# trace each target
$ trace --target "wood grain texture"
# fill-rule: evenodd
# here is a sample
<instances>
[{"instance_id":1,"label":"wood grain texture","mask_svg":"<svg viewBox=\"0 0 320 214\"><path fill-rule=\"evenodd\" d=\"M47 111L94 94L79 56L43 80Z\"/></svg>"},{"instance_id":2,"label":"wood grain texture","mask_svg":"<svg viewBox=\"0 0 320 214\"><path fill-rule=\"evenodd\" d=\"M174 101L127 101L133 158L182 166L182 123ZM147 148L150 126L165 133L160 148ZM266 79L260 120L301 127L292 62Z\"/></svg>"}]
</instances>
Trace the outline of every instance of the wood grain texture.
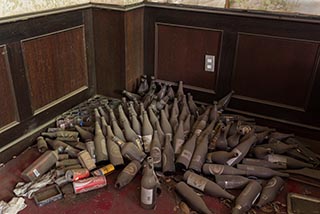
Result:
<instances>
[{"instance_id":1,"label":"wood grain texture","mask_svg":"<svg viewBox=\"0 0 320 214\"><path fill-rule=\"evenodd\" d=\"M143 7L138 9L132 10L125 13L125 41L126 47L125 46L126 79L126 90L132 91L136 89L141 75L143 74L143 38L144 40L143 34L144 28L143 21L144 15L144 11Z\"/></svg>"},{"instance_id":2,"label":"wood grain texture","mask_svg":"<svg viewBox=\"0 0 320 214\"><path fill-rule=\"evenodd\" d=\"M96 77L97 93L99 94L116 97L120 97L121 93L120 93L125 87L125 46L124 23L124 13L119 11L115 11L98 9L93 9L94 42L95 56Z\"/></svg>"},{"instance_id":3,"label":"wood grain texture","mask_svg":"<svg viewBox=\"0 0 320 214\"><path fill-rule=\"evenodd\" d=\"M22 41L22 46L25 64L27 72L31 94L31 99L32 107L34 111L84 86L88 86L88 78L86 61L84 37L84 32L83 27L77 27L63 31Z\"/></svg>"},{"instance_id":4,"label":"wood grain texture","mask_svg":"<svg viewBox=\"0 0 320 214\"><path fill-rule=\"evenodd\" d=\"M0 129L5 126L17 120L16 104L15 99L12 82L9 66L7 58L7 51L5 46L0 46L0 99Z\"/></svg>"},{"instance_id":5,"label":"wood grain texture","mask_svg":"<svg viewBox=\"0 0 320 214\"><path fill-rule=\"evenodd\" d=\"M197 28L190 26L185 26L169 25L158 23L156 25L156 48L155 72L157 78L175 82L182 80L185 84L214 91L215 87L216 76L219 68L219 58L222 32L213 30ZM215 55L215 72L206 72L204 69L204 63L205 55Z\"/></svg>"},{"instance_id":6,"label":"wood grain texture","mask_svg":"<svg viewBox=\"0 0 320 214\"><path fill-rule=\"evenodd\" d=\"M259 35L255 35L239 34L238 47L233 80L233 88L236 94L260 100L263 102L268 102L278 104L282 104L299 108L304 109L307 105L309 94L309 86L313 84L313 78L317 56L317 51L320 43L302 41L283 38L268 37Z\"/></svg>"}]
</instances>

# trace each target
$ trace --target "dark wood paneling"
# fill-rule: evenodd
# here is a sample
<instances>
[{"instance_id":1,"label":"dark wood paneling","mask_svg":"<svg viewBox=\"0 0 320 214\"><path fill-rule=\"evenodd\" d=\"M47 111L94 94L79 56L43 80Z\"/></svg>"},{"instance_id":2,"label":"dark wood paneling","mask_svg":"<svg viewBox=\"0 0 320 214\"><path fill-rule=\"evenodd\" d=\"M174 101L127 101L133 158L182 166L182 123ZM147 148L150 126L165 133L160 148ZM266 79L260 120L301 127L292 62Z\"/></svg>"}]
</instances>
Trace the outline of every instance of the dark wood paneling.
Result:
<instances>
[{"instance_id":1,"label":"dark wood paneling","mask_svg":"<svg viewBox=\"0 0 320 214\"><path fill-rule=\"evenodd\" d=\"M84 86L87 86L88 78L85 52L84 33L83 26L55 33L49 35L41 36L23 41L22 44L24 59L30 85L32 106L33 110L36 110Z\"/></svg>"},{"instance_id":2,"label":"dark wood paneling","mask_svg":"<svg viewBox=\"0 0 320 214\"><path fill-rule=\"evenodd\" d=\"M239 34L237 54L235 65L233 87L237 95L240 95L259 100L258 102L263 102L276 105L283 104L289 107L297 107L304 110L307 105L309 96L309 87L313 85L314 74L318 47L319 43L294 40L283 38L268 37L259 35L253 35Z\"/></svg>"},{"instance_id":3,"label":"dark wood paneling","mask_svg":"<svg viewBox=\"0 0 320 214\"><path fill-rule=\"evenodd\" d=\"M320 69L319 65L320 57L320 50L319 45L320 39L319 23L285 20L275 15L263 16L257 14L244 16L240 14L226 13L219 11L206 12L202 11L182 10L174 8L161 8L147 5L145 9L144 62L145 74L154 75L158 66L156 58L159 53L156 47L157 38L156 29L157 23L165 23L171 25L178 25L222 31L221 46L219 58L219 72L212 84L215 85L215 94L209 94L196 88L190 91L195 95L195 99L209 103L220 98L231 90L235 90L237 94L231 100L228 110L254 116L266 121L271 121L279 127L289 126L298 133L312 137L318 137L320 128ZM198 45L198 39L184 44L178 40L175 44L171 43L175 48L170 47L161 54L171 56L175 49L188 49ZM193 58L198 60L178 60L184 63L196 64L204 61L198 52L194 52ZM175 37L182 38L186 37L186 33L180 33ZM184 71L170 71L171 72L184 73ZM238 43L240 48L237 54Z\"/></svg>"},{"instance_id":4,"label":"dark wood paneling","mask_svg":"<svg viewBox=\"0 0 320 214\"><path fill-rule=\"evenodd\" d=\"M11 76L7 58L7 54L6 47L4 46L0 46L0 119L0 129L5 126L17 120L17 116L15 99L14 94Z\"/></svg>"},{"instance_id":5,"label":"dark wood paneling","mask_svg":"<svg viewBox=\"0 0 320 214\"><path fill-rule=\"evenodd\" d=\"M97 93L104 95L118 97L122 94L119 92L125 88L125 49L124 20L124 13L120 11L115 11L98 9L94 9L93 12L94 39L95 51L95 58Z\"/></svg>"},{"instance_id":6,"label":"dark wood paneling","mask_svg":"<svg viewBox=\"0 0 320 214\"><path fill-rule=\"evenodd\" d=\"M143 33L144 27L143 23L144 13L144 8L140 8L138 9L132 10L125 13L125 40L126 48L125 46L126 76L126 89L130 91L134 90L137 86L139 78L143 73Z\"/></svg>"},{"instance_id":7,"label":"dark wood paneling","mask_svg":"<svg viewBox=\"0 0 320 214\"><path fill-rule=\"evenodd\" d=\"M186 26L168 25L160 23L156 23L156 41L155 54L156 58L155 63L155 73L157 78L165 80L169 80L175 82L182 80L187 85L191 85L191 86L210 90L214 92L216 78L219 66L219 57L222 32L220 31L215 31L208 29L204 29ZM204 69L205 54L215 56L215 72L206 72Z\"/></svg>"}]
</instances>

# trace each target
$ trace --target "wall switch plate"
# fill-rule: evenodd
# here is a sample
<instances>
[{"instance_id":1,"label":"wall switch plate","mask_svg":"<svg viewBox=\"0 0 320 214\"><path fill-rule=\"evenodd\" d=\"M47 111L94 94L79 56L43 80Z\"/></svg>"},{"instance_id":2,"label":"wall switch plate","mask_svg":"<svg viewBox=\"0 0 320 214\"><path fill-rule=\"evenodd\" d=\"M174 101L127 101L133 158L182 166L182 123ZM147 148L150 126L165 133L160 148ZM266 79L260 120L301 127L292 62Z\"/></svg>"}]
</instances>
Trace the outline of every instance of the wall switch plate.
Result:
<instances>
[{"instance_id":1,"label":"wall switch plate","mask_svg":"<svg viewBox=\"0 0 320 214\"><path fill-rule=\"evenodd\" d=\"M213 55L205 55L205 71L212 72L214 72L215 64L215 56Z\"/></svg>"}]
</instances>

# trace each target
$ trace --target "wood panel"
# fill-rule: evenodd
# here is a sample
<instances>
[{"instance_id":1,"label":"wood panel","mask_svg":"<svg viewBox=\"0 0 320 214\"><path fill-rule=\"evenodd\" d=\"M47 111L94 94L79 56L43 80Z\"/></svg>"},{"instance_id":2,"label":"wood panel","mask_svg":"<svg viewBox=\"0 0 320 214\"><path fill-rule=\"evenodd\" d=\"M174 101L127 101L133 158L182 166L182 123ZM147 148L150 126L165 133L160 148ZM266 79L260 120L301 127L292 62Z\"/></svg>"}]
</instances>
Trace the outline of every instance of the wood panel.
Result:
<instances>
[{"instance_id":1,"label":"wood panel","mask_svg":"<svg viewBox=\"0 0 320 214\"><path fill-rule=\"evenodd\" d=\"M16 104L15 99L12 82L9 66L7 56L7 51L5 46L0 46L0 99L0 129L5 126L17 120Z\"/></svg>"},{"instance_id":2,"label":"wood panel","mask_svg":"<svg viewBox=\"0 0 320 214\"><path fill-rule=\"evenodd\" d=\"M41 36L23 41L22 44L24 59L28 77L31 94L31 101L33 110L37 110L62 97L84 86L88 86L88 78L86 61L84 37L84 30L82 26L47 35Z\"/></svg>"},{"instance_id":3,"label":"wood panel","mask_svg":"<svg viewBox=\"0 0 320 214\"><path fill-rule=\"evenodd\" d=\"M125 13L125 54L126 68L125 66L126 72L126 89L130 91L136 89L139 80L144 71L143 68L143 38L144 40L143 33L144 28L143 21L144 15L144 11L143 7L138 9L132 10Z\"/></svg>"},{"instance_id":4,"label":"wood panel","mask_svg":"<svg viewBox=\"0 0 320 214\"><path fill-rule=\"evenodd\" d=\"M237 57L235 63L235 67L233 81L233 88L237 95L248 97L248 99L254 99L258 102L274 105L282 105L286 108L296 107L302 110L304 110L308 103L309 93L309 89L313 84L314 74L319 43L282 38L270 37L259 35L240 34L238 42Z\"/></svg>"},{"instance_id":5,"label":"wood panel","mask_svg":"<svg viewBox=\"0 0 320 214\"><path fill-rule=\"evenodd\" d=\"M188 26L169 25L165 24L157 23L156 26L155 69L156 78L175 82L182 80L186 85L190 85L199 88L199 90L203 89L207 89L213 92L215 89L215 83L219 67L219 58L222 33L221 31L215 31L211 29L205 29ZM204 70L204 63L205 55L215 55L215 72L208 72Z\"/></svg>"},{"instance_id":6,"label":"wood panel","mask_svg":"<svg viewBox=\"0 0 320 214\"><path fill-rule=\"evenodd\" d=\"M120 93L125 87L125 46L124 23L124 13L120 11L116 11L97 9L93 9L93 20L94 32L93 30L94 38L95 60L97 93L100 94L110 96L118 97L122 94Z\"/></svg>"}]
</instances>

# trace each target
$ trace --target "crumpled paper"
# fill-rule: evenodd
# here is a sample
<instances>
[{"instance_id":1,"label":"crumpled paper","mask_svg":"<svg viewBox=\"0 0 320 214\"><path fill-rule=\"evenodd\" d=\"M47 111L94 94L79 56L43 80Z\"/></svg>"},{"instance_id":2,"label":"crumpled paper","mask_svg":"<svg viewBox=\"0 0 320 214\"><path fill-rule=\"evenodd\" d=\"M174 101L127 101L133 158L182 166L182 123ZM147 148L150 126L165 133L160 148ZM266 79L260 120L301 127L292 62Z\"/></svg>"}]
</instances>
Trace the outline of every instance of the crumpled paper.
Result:
<instances>
[{"instance_id":1,"label":"crumpled paper","mask_svg":"<svg viewBox=\"0 0 320 214\"><path fill-rule=\"evenodd\" d=\"M5 201L0 201L0 214L16 214L20 211L24 209L27 205L25 203L25 199L24 199L21 197L13 197L10 201L9 203L3 202Z\"/></svg>"},{"instance_id":2,"label":"crumpled paper","mask_svg":"<svg viewBox=\"0 0 320 214\"><path fill-rule=\"evenodd\" d=\"M54 183L55 175L55 170L51 170L51 171L45 174L39 179L38 179L35 181L27 183L23 182L18 182L14 190L13 191L16 196L20 196L26 197L29 199L33 198L33 193L46 186Z\"/></svg>"}]
</instances>

